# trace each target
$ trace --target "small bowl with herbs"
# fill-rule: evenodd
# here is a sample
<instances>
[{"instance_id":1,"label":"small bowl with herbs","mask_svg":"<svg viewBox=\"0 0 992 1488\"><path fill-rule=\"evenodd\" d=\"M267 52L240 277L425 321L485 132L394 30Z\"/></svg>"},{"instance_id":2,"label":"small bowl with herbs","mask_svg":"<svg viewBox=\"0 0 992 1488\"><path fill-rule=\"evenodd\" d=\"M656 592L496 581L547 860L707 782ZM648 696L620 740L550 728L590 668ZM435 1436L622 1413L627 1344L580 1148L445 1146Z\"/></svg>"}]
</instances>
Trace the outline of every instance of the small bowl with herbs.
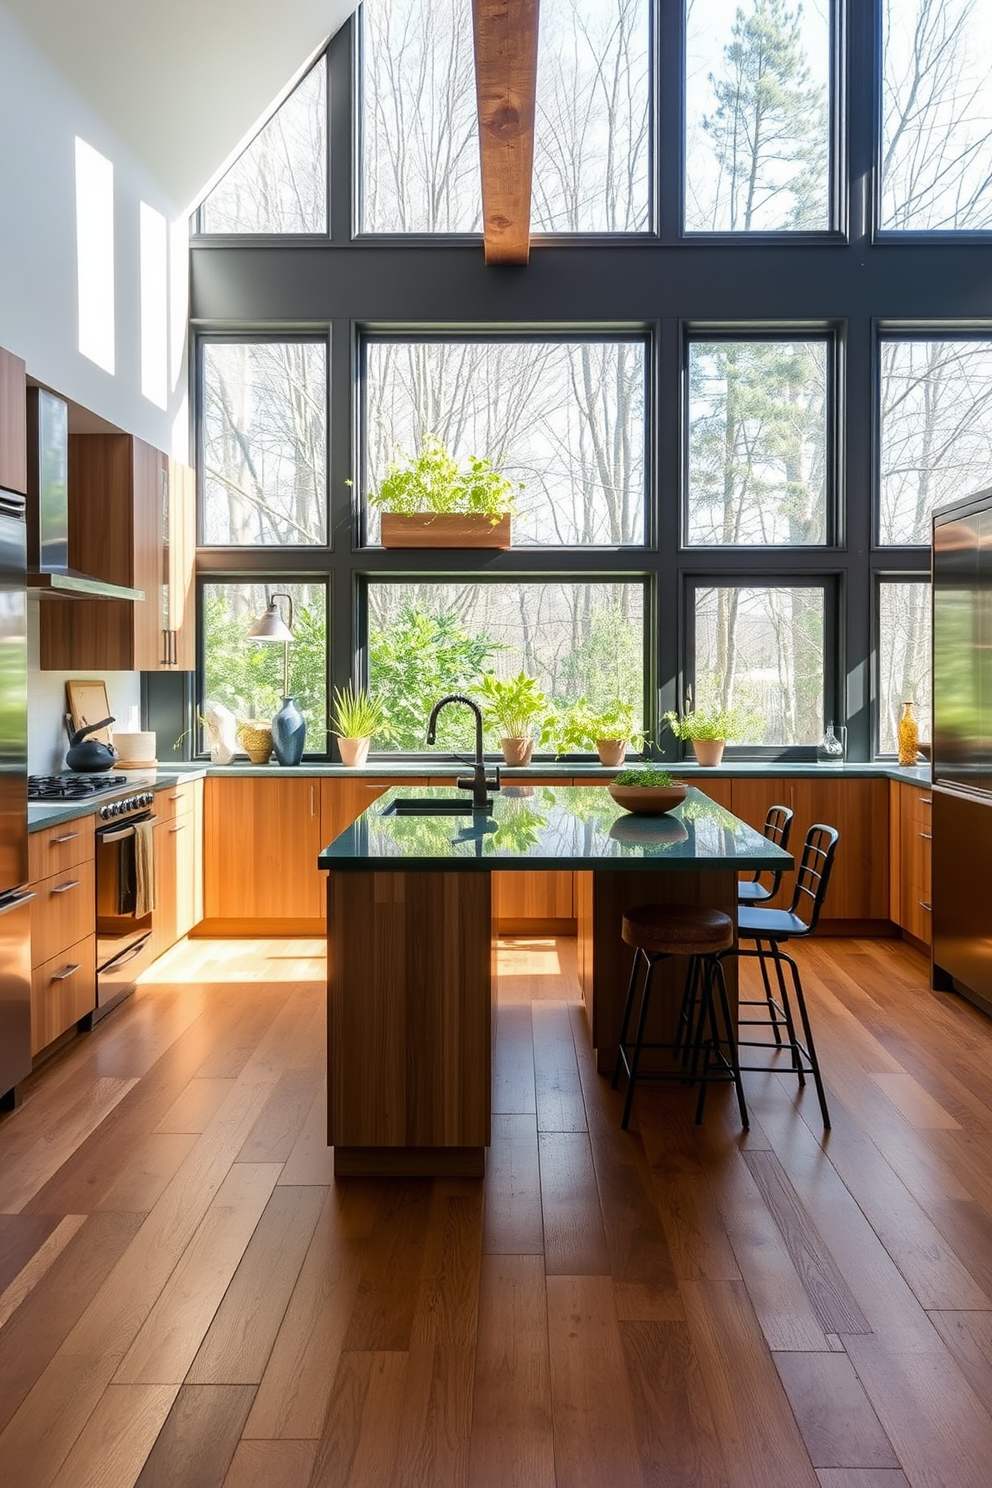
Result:
<instances>
[{"instance_id":1,"label":"small bowl with herbs","mask_svg":"<svg viewBox=\"0 0 992 1488\"><path fill-rule=\"evenodd\" d=\"M684 782L676 780L667 770L650 766L622 770L606 788L615 802L625 810L634 814L656 816L666 814L682 803L686 797L687 787Z\"/></svg>"}]
</instances>

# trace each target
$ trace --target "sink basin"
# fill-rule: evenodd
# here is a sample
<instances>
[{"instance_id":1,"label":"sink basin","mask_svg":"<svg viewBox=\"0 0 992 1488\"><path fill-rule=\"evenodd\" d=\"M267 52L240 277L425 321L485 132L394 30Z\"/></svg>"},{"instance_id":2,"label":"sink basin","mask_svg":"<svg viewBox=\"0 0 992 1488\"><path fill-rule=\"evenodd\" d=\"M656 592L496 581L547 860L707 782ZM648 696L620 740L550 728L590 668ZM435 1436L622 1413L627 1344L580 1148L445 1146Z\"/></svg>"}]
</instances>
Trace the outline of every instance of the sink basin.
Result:
<instances>
[{"instance_id":1,"label":"sink basin","mask_svg":"<svg viewBox=\"0 0 992 1488\"><path fill-rule=\"evenodd\" d=\"M471 816L473 812L471 802L467 799L463 801L456 801L448 799L420 798L398 798L387 807L382 815L445 816Z\"/></svg>"}]
</instances>

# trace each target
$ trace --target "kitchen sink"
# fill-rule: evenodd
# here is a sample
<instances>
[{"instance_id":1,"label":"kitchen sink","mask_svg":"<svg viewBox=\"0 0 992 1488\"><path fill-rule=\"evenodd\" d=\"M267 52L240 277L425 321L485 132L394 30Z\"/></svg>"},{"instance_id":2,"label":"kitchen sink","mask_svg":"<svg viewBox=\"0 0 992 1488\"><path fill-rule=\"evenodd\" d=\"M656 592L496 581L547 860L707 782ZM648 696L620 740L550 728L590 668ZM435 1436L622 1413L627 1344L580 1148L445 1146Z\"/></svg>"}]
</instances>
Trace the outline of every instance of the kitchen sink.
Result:
<instances>
[{"instance_id":1,"label":"kitchen sink","mask_svg":"<svg viewBox=\"0 0 992 1488\"><path fill-rule=\"evenodd\" d=\"M460 801L445 799L422 798L398 798L387 807L382 815L447 816L472 816L474 812L470 800Z\"/></svg>"}]
</instances>

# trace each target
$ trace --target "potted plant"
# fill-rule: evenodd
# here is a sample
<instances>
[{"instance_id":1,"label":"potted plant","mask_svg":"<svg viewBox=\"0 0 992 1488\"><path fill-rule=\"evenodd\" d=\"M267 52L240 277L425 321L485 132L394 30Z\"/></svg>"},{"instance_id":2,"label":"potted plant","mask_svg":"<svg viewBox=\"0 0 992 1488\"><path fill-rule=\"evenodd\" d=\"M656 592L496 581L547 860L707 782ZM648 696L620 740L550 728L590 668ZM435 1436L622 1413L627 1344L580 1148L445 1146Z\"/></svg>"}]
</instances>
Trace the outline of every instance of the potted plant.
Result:
<instances>
[{"instance_id":1,"label":"potted plant","mask_svg":"<svg viewBox=\"0 0 992 1488\"><path fill-rule=\"evenodd\" d=\"M515 512L514 485L486 459L471 455L463 464L454 458L436 435L427 435L414 456L401 454L392 462L377 489L368 494L369 505L381 510L381 540L383 547L410 548L437 547L511 547L511 523Z\"/></svg>"},{"instance_id":2,"label":"potted plant","mask_svg":"<svg viewBox=\"0 0 992 1488\"><path fill-rule=\"evenodd\" d=\"M350 682L343 689L335 688L329 730L338 738L338 747L343 765L352 767L365 765L372 737L385 723L385 710L382 702L371 696L365 688Z\"/></svg>"},{"instance_id":3,"label":"potted plant","mask_svg":"<svg viewBox=\"0 0 992 1488\"><path fill-rule=\"evenodd\" d=\"M498 732L505 762L509 765L523 766L530 763L534 743L533 730L546 715L548 707L547 700L534 678L522 671L517 676L503 679L490 672L484 675L478 689L481 699L484 724Z\"/></svg>"},{"instance_id":4,"label":"potted plant","mask_svg":"<svg viewBox=\"0 0 992 1488\"><path fill-rule=\"evenodd\" d=\"M673 711L665 712L663 719L677 739L691 741L699 766L717 766L721 762L726 741L733 737L740 737L747 729L747 721L739 709L697 705L694 709L689 693L681 715Z\"/></svg>"},{"instance_id":5,"label":"potted plant","mask_svg":"<svg viewBox=\"0 0 992 1488\"><path fill-rule=\"evenodd\" d=\"M606 788L616 803L625 810L635 814L652 816L666 814L684 801L687 790L685 783L677 780L666 770L653 766L622 770Z\"/></svg>"},{"instance_id":6,"label":"potted plant","mask_svg":"<svg viewBox=\"0 0 992 1488\"><path fill-rule=\"evenodd\" d=\"M552 741L558 754L595 748L603 765L614 766L622 763L628 746L643 740L643 732L634 726L634 705L616 697L602 709L594 709L583 696L562 715L554 714L549 717L542 731L542 742Z\"/></svg>"}]
</instances>

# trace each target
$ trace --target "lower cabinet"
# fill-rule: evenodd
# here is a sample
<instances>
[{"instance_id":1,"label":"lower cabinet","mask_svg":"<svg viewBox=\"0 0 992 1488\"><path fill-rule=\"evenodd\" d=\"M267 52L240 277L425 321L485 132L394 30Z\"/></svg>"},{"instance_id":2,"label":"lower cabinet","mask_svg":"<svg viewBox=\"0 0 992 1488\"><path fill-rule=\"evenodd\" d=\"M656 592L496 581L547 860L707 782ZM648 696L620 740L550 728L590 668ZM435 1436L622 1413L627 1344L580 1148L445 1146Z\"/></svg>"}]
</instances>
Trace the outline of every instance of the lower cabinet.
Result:
<instances>
[{"instance_id":1,"label":"lower cabinet","mask_svg":"<svg viewBox=\"0 0 992 1488\"><path fill-rule=\"evenodd\" d=\"M314 777L213 777L204 780L203 865L204 916L200 928L203 934L317 933L324 919L324 887L316 863L322 845L322 780Z\"/></svg>"},{"instance_id":2,"label":"lower cabinet","mask_svg":"<svg viewBox=\"0 0 992 1488\"><path fill-rule=\"evenodd\" d=\"M32 967L31 1020L31 1053L37 1054L94 1009L96 1002L94 844L92 819L36 833L29 838L29 864L32 871L31 933ZM58 870L36 877L38 869Z\"/></svg>"},{"instance_id":3,"label":"lower cabinet","mask_svg":"<svg viewBox=\"0 0 992 1488\"><path fill-rule=\"evenodd\" d=\"M913 938L928 947L931 942L931 847L932 795L929 787L892 781L890 787L890 919Z\"/></svg>"},{"instance_id":4,"label":"lower cabinet","mask_svg":"<svg viewBox=\"0 0 992 1488\"><path fill-rule=\"evenodd\" d=\"M574 885L574 874L570 871L498 871L492 874L493 910L499 926L511 934L514 929L524 930L529 923L538 928L543 924L546 929L565 929L561 922L574 922L576 915ZM524 784L507 783L503 790L528 790L545 786L573 786L573 779L549 778L529 780ZM521 795L521 803L526 806L529 797Z\"/></svg>"},{"instance_id":5,"label":"lower cabinet","mask_svg":"<svg viewBox=\"0 0 992 1488\"><path fill-rule=\"evenodd\" d=\"M95 935L91 934L32 970L31 1017L31 1038L32 1054L36 1054L72 1027L96 1006L96 987Z\"/></svg>"}]
</instances>

